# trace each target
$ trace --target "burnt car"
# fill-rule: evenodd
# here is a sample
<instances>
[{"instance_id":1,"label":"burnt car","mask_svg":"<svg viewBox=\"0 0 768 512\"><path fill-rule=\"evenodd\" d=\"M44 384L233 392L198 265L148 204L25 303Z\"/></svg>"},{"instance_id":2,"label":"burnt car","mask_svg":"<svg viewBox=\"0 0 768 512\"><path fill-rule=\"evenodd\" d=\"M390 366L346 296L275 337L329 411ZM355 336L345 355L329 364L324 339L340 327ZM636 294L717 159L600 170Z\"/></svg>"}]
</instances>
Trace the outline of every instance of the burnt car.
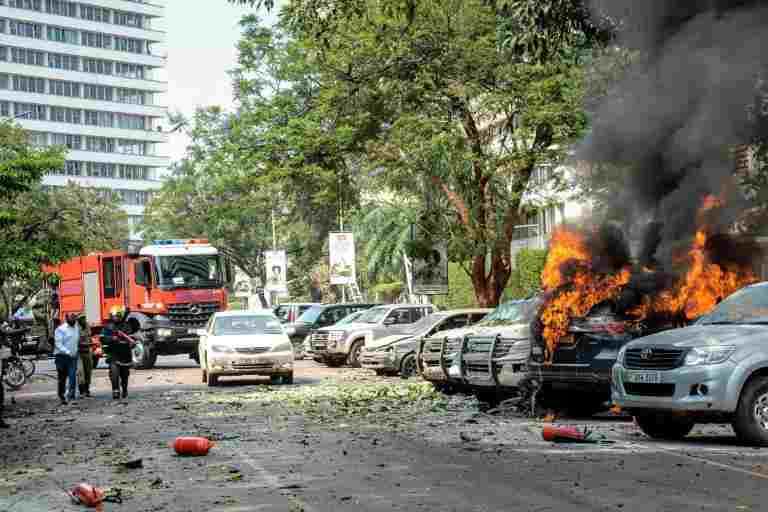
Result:
<instances>
[{"instance_id":1,"label":"burnt car","mask_svg":"<svg viewBox=\"0 0 768 512\"><path fill-rule=\"evenodd\" d=\"M485 390L496 394L498 383L497 374L505 365L501 359L508 361L507 372L514 371L518 359L522 365L528 360L530 353L530 328L531 316L536 310L536 301L532 299L507 302L496 308L481 321L470 327L441 332L421 340L417 354L417 365L420 375L426 380L432 382L435 387L445 392L468 391L474 388L482 394ZM518 358L518 351L522 351L523 355ZM524 371L524 367L517 370Z\"/></svg>"},{"instance_id":2,"label":"burnt car","mask_svg":"<svg viewBox=\"0 0 768 512\"><path fill-rule=\"evenodd\" d=\"M542 400L552 407L563 408L576 415L591 415L609 408L611 396L611 372L620 350L631 341L639 337L674 328L675 324L659 323L649 327L615 311L615 304L604 303L594 307L585 318L575 319L570 323L567 336L558 343L550 361L545 361L545 342L541 333L542 329L537 317L533 322L532 331L536 334L531 348L530 377L532 384L539 389Z\"/></svg>"}]
</instances>

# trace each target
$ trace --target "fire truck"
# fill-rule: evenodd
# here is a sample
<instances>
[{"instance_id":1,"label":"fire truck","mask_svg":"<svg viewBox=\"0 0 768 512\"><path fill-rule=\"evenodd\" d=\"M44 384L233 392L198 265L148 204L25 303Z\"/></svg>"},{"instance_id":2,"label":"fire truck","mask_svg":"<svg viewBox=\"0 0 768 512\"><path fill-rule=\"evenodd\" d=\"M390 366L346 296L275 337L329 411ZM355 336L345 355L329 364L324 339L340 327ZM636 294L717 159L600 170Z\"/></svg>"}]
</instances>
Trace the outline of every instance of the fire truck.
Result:
<instances>
[{"instance_id":1,"label":"fire truck","mask_svg":"<svg viewBox=\"0 0 768 512\"><path fill-rule=\"evenodd\" d=\"M59 309L54 313L60 323L68 313L84 313L91 330L96 359L101 356L98 338L102 328L108 322L110 309L117 305L126 307L132 335L138 342L134 350L134 363L137 368L148 369L154 366L159 355L189 354L195 360L198 356L198 330L204 327L213 313L227 309L227 286L231 284L233 272L228 262L207 240L159 240L138 250L103 252L75 258L55 266L45 267L44 272L59 276L57 290Z\"/></svg>"}]
</instances>

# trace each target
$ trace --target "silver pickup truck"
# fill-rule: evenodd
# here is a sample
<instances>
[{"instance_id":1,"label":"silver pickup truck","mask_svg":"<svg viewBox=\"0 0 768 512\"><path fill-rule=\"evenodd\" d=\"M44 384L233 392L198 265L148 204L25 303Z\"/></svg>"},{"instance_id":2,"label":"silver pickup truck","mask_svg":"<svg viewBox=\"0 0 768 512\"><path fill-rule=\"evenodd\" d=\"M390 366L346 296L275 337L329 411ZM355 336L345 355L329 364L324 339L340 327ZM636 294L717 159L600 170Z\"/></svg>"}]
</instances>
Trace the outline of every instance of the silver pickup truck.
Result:
<instances>
[{"instance_id":1,"label":"silver pickup truck","mask_svg":"<svg viewBox=\"0 0 768 512\"><path fill-rule=\"evenodd\" d=\"M696 423L731 423L740 441L753 445L768 446L768 283L761 283L744 288L728 297L711 312L689 327L667 331L638 339L624 346L619 353L612 371L612 397L614 402L633 415L641 429L653 438L676 439L685 437Z\"/></svg>"},{"instance_id":2,"label":"silver pickup truck","mask_svg":"<svg viewBox=\"0 0 768 512\"><path fill-rule=\"evenodd\" d=\"M389 334L396 334L399 327L407 326L436 311L435 306L420 304L398 304L373 307L361 315L356 322L350 324L321 328L312 333L310 339L311 348L315 361L324 363L332 367L337 367L342 365L346 362L352 366L360 367L360 356L367 340L374 340Z\"/></svg>"}]
</instances>

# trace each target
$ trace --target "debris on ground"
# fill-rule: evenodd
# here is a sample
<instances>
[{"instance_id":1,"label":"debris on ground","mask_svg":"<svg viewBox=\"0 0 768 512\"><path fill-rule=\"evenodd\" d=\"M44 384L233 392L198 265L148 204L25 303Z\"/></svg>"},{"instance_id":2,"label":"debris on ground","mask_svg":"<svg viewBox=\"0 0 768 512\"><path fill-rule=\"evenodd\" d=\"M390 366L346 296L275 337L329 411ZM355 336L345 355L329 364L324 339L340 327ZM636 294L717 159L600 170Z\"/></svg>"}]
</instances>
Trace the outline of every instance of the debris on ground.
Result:
<instances>
[{"instance_id":1,"label":"debris on ground","mask_svg":"<svg viewBox=\"0 0 768 512\"><path fill-rule=\"evenodd\" d=\"M203 456L207 455L210 449L216 444L207 438L201 437L177 437L173 443L173 447L177 454L183 456Z\"/></svg>"}]
</instances>

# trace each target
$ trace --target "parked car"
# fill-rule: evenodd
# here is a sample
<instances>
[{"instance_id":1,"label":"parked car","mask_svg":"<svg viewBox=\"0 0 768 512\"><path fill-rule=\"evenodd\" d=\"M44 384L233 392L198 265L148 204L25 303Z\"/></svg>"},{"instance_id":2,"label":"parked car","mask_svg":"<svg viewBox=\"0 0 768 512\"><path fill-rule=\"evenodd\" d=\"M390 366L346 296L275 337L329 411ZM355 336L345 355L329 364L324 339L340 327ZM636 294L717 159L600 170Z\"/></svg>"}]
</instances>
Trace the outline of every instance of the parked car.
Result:
<instances>
[{"instance_id":1,"label":"parked car","mask_svg":"<svg viewBox=\"0 0 768 512\"><path fill-rule=\"evenodd\" d=\"M487 309L465 309L433 313L413 324L396 330L397 332L373 341L365 346L360 358L362 367L375 370L377 374L395 374L399 373L404 377L411 377L417 373L416 356L420 338L433 335L439 331L463 328L482 320L491 310Z\"/></svg>"},{"instance_id":2,"label":"parked car","mask_svg":"<svg viewBox=\"0 0 768 512\"><path fill-rule=\"evenodd\" d=\"M340 320L332 325L337 326L341 326L353 323L367 310L363 309L350 314ZM307 357L314 358L314 354L312 350L311 343L311 331L305 338L302 345L302 353L305 359Z\"/></svg>"},{"instance_id":3,"label":"parked car","mask_svg":"<svg viewBox=\"0 0 768 512\"><path fill-rule=\"evenodd\" d=\"M315 303L286 303L277 305L273 309L274 315L278 318L281 323L290 323L296 321L296 319L308 309L314 306L318 306L321 304Z\"/></svg>"},{"instance_id":4,"label":"parked car","mask_svg":"<svg viewBox=\"0 0 768 512\"><path fill-rule=\"evenodd\" d=\"M295 344L304 340L313 330L334 325L351 314L369 309L378 304L333 304L331 305L318 305L312 306L307 309L293 322L285 323L284 328L286 333Z\"/></svg>"},{"instance_id":5,"label":"parked car","mask_svg":"<svg viewBox=\"0 0 768 512\"><path fill-rule=\"evenodd\" d=\"M470 390L471 386L466 377L476 384L481 380L475 373L480 370L476 364L468 373L463 368L464 364L463 355L468 337L477 336L478 343L473 342L472 350L468 355L468 361L474 365L481 350L479 339L489 339L489 344L485 352L487 364L491 365L488 352L498 336L515 336L511 339L524 338L529 329L531 311L536 309L531 300L518 300L502 304L473 326L439 332L432 336L424 338L420 341L416 359L419 372L424 379L433 383L436 388L448 392ZM481 387L486 387L484 380Z\"/></svg>"},{"instance_id":6,"label":"parked car","mask_svg":"<svg viewBox=\"0 0 768 512\"><path fill-rule=\"evenodd\" d=\"M583 318L572 321L566 338L559 343L550 362L544 362L544 340L539 336L533 345L530 371L534 376L535 384L541 388L541 396L553 407L567 409L571 415L590 415L609 409L611 396L611 370L622 347L643 335L668 329L672 325L658 325L651 329L638 324L614 312L611 303L604 303L595 307Z\"/></svg>"},{"instance_id":7,"label":"parked car","mask_svg":"<svg viewBox=\"0 0 768 512\"><path fill-rule=\"evenodd\" d=\"M374 340L386 335L396 328L411 324L436 311L434 305L410 304L400 304L379 306L369 309L358 318L356 322L340 326L325 327L314 331L311 336L311 343L314 359L333 367L340 366L346 362L355 367L360 367L360 355L367 339Z\"/></svg>"},{"instance_id":8,"label":"parked car","mask_svg":"<svg viewBox=\"0 0 768 512\"><path fill-rule=\"evenodd\" d=\"M685 437L696 423L731 423L739 440L752 445L768 446L768 283L760 283L745 288L733 294L691 326L659 333L632 341L622 348L613 367L612 382L612 397L614 402L633 415L641 429L652 438L677 439Z\"/></svg>"},{"instance_id":9,"label":"parked car","mask_svg":"<svg viewBox=\"0 0 768 512\"><path fill-rule=\"evenodd\" d=\"M270 377L273 383L281 382L289 384L293 383L293 347L277 318L269 311L229 311L214 313L205 328L198 331L200 337L199 355L203 381L210 386L216 386L220 377L227 376L262 375Z\"/></svg>"}]
</instances>

